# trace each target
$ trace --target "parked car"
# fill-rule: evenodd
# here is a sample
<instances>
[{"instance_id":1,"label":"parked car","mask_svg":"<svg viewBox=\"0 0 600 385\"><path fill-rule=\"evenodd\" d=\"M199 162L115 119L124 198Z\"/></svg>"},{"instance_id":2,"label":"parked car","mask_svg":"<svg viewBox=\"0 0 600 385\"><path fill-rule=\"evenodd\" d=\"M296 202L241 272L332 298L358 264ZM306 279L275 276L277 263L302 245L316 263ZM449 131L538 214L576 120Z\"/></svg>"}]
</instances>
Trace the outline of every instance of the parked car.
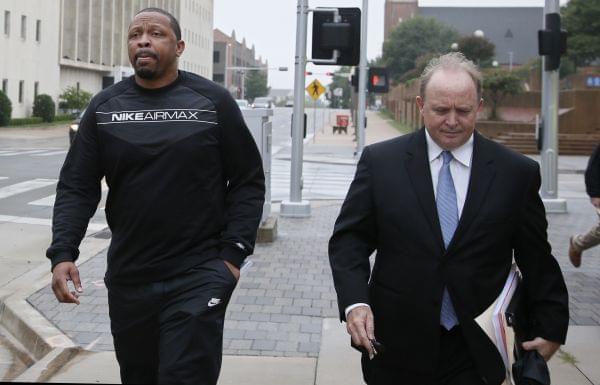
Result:
<instances>
[{"instance_id":1,"label":"parked car","mask_svg":"<svg viewBox=\"0 0 600 385\"><path fill-rule=\"evenodd\" d=\"M294 103L293 100L288 99L287 101L286 99L285 106L286 107L293 107Z\"/></svg>"},{"instance_id":2,"label":"parked car","mask_svg":"<svg viewBox=\"0 0 600 385\"><path fill-rule=\"evenodd\" d=\"M267 97L257 97L256 99L255 97L253 104L252 103L253 108L273 108L273 102L271 98Z\"/></svg>"},{"instance_id":3,"label":"parked car","mask_svg":"<svg viewBox=\"0 0 600 385\"><path fill-rule=\"evenodd\" d=\"M236 103L237 103L240 109L246 109L251 108L250 104L249 104L248 100L244 99L236 99Z\"/></svg>"},{"instance_id":4,"label":"parked car","mask_svg":"<svg viewBox=\"0 0 600 385\"><path fill-rule=\"evenodd\" d=\"M85 108L78 114L77 114L75 119L71 121L70 125L69 126L69 134L70 144L72 144L79 127L80 122L82 117L85 112Z\"/></svg>"}]
</instances>

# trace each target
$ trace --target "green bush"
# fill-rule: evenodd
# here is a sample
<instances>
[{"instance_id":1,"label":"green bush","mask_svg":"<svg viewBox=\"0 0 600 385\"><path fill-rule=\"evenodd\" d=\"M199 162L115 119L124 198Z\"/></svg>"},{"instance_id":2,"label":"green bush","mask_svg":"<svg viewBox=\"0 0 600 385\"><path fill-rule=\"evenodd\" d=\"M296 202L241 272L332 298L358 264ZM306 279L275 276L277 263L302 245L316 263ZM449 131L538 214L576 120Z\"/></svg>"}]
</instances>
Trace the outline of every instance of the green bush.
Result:
<instances>
[{"instance_id":1,"label":"green bush","mask_svg":"<svg viewBox=\"0 0 600 385\"><path fill-rule=\"evenodd\" d=\"M45 94L40 94L34 99L33 112L33 116L41 117L44 122L50 122L54 121L56 109L55 103L49 95Z\"/></svg>"},{"instance_id":2,"label":"green bush","mask_svg":"<svg viewBox=\"0 0 600 385\"><path fill-rule=\"evenodd\" d=\"M78 89L72 86L68 86L64 91L59 97L60 101L58 106L62 109L69 109L80 110L87 106L93 95L93 94L82 89Z\"/></svg>"},{"instance_id":3,"label":"green bush","mask_svg":"<svg viewBox=\"0 0 600 385\"><path fill-rule=\"evenodd\" d=\"M12 109L12 105L10 100L4 92L0 90L0 126L5 126L9 124L11 119Z\"/></svg>"},{"instance_id":4,"label":"green bush","mask_svg":"<svg viewBox=\"0 0 600 385\"><path fill-rule=\"evenodd\" d=\"M28 118L16 118L11 120L10 122L10 126L24 126L28 125L39 124L43 122L43 119L40 117L30 117Z\"/></svg>"},{"instance_id":5,"label":"green bush","mask_svg":"<svg viewBox=\"0 0 600 385\"><path fill-rule=\"evenodd\" d=\"M57 114L55 117L54 121L58 122L62 122L69 121L73 120L73 115L71 114Z\"/></svg>"}]
</instances>

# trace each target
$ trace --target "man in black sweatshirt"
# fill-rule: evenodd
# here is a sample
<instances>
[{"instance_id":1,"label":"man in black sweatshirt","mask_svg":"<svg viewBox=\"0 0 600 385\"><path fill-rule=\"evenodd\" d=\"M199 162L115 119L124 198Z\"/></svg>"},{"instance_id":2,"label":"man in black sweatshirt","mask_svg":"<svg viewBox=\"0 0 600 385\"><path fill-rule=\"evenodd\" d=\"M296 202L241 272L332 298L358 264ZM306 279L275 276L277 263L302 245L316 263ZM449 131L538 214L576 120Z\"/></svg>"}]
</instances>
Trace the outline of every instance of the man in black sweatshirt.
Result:
<instances>
[{"instance_id":1,"label":"man in black sweatshirt","mask_svg":"<svg viewBox=\"0 0 600 385\"><path fill-rule=\"evenodd\" d=\"M101 178L105 178L109 189L106 204L106 216L112 235L105 278L115 350L123 383L216 384L221 364L223 324L226 306L239 277L239 266L252 253L264 201L264 176L260 154L235 102L226 90L210 81L193 74L178 70L178 59L185 47L177 20L163 9L147 8L138 13L128 28L128 51L135 75L97 94L90 103L81 121L79 130L61 171L53 217L53 241L46 253L52 264L52 287L59 302L78 303L82 287L75 261L79 254L78 248L101 197ZM70 292L68 281L72 281L75 290Z\"/></svg>"},{"instance_id":2,"label":"man in black sweatshirt","mask_svg":"<svg viewBox=\"0 0 600 385\"><path fill-rule=\"evenodd\" d=\"M593 205L600 220L600 144L597 145L590 158L585 173L585 179L586 191L590 199L591 204ZM600 222L585 233L574 235L570 238L569 247L569 256L571 263L576 267L580 267L583 251L600 244Z\"/></svg>"}]
</instances>

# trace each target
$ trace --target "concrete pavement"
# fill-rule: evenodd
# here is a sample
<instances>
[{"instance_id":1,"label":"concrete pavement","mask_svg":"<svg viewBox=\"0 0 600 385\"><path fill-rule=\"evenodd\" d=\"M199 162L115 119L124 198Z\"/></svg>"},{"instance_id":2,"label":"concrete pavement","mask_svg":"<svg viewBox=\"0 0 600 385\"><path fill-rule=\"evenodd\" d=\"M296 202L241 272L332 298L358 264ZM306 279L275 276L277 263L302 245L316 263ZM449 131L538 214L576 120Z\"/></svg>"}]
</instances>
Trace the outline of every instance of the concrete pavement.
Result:
<instances>
[{"instance_id":1,"label":"concrete pavement","mask_svg":"<svg viewBox=\"0 0 600 385\"><path fill-rule=\"evenodd\" d=\"M274 243L258 245L252 258L254 264L242 277L227 312L224 343L225 353L220 384L359 385L361 381L358 353L348 347L348 336L337 318L337 311L327 258L326 244L341 203L337 200L314 200L312 204L312 217L304 219L279 218L279 237ZM17 381L112 383L120 381L107 325L105 289L101 283L108 240L100 233L85 239L79 264L84 283L85 293L80 306L56 304L49 287L50 277L47 265L34 264L34 269L22 267L21 251L15 249L14 262L19 268L7 280L3 269L0 296L3 302L0 320L6 331L19 339L37 362L18 376ZM572 314L568 342L550 364L554 384L600 384L600 371L596 363L600 353L600 254L595 248L585 253L582 269L571 268L566 256L567 238L572 231L585 229L596 221L585 195L582 174L586 159L581 157L560 157L559 195L568 200L569 214L549 214L549 236L555 255L563 269L570 292ZM305 163L355 165L353 135L334 135L324 130L305 146ZM398 135L396 131L376 114L369 113L369 126L366 132L367 144ZM0 360L14 362L13 368L18 368L15 350L5 349L0 328ZM31 256L43 254L46 239L32 240ZM8 381L21 369L13 369L12 373L1 373ZM281 152L276 155L284 160L286 154ZM2 240L9 241L10 234Z\"/></svg>"}]
</instances>

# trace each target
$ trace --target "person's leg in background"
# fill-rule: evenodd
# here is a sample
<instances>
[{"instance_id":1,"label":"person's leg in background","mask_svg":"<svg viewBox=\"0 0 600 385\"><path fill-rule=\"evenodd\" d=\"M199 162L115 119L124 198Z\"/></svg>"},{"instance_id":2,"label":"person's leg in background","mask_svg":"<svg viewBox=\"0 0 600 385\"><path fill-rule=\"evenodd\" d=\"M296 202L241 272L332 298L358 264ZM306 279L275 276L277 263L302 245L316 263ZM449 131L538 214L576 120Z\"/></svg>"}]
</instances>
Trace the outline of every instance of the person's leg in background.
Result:
<instances>
[{"instance_id":1,"label":"person's leg in background","mask_svg":"<svg viewBox=\"0 0 600 385\"><path fill-rule=\"evenodd\" d=\"M599 244L600 244L600 209L596 209L599 218L599 222L587 232L583 234L574 235L570 238L569 247L569 258L571 262L575 267L579 267L581 265L582 255L583 251L591 248Z\"/></svg>"}]
</instances>

